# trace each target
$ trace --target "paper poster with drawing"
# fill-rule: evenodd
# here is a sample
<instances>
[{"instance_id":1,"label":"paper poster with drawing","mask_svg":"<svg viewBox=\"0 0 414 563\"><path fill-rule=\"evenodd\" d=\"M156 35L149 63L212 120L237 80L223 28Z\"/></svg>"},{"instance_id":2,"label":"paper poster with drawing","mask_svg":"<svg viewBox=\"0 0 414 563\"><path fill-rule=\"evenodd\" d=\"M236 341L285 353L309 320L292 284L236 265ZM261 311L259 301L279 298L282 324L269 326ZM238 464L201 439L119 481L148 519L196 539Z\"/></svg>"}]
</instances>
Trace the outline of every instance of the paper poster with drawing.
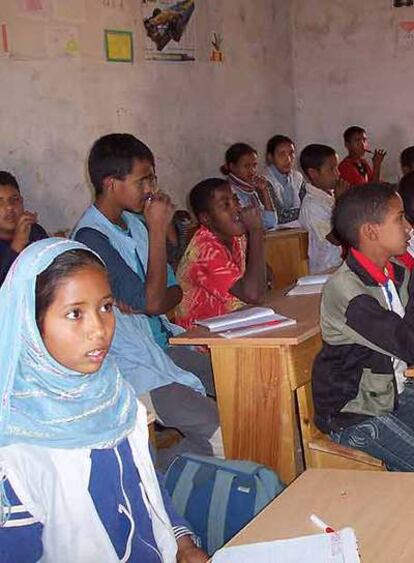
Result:
<instances>
[{"instance_id":1,"label":"paper poster with drawing","mask_svg":"<svg viewBox=\"0 0 414 563\"><path fill-rule=\"evenodd\" d=\"M414 0L393 0L393 7L397 7L395 8L402 7L410 7L414 6Z\"/></svg>"},{"instance_id":2,"label":"paper poster with drawing","mask_svg":"<svg viewBox=\"0 0 414 563\"><path fill-rule=\"evenodd\" d=\"M143 4L144 17L145 39L145 60L178 61L195 61L195 35L194 20L195 0L142 0Z\"/></svg>"},{"instance_id":3,"label":"paper poster with drawing","mask_svg":"<svg viewBox=\"0 0 414 563\"><path fill-rule=\"evenodd\" d=\"M36 18L45 18L48 14L49 9L48 0L18 0L17 5L18 15L21 16Z\"/></svg>"}]
</instances>

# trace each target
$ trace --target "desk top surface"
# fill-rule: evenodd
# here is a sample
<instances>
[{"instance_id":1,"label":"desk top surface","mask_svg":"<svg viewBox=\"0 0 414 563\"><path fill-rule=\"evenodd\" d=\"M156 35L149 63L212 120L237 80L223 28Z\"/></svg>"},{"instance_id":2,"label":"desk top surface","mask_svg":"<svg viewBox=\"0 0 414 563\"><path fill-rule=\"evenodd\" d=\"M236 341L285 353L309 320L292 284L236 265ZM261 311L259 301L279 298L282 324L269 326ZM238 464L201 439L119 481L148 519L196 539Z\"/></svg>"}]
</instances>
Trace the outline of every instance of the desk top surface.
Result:
<instances>
[{"instance_id":1,"label":"desk top surface","mask_svg":"<svg viewBox=\"0 0 414 563\"><path fill-rule=\"evenodd\" d=\"M236 545L289 538L321 532L309 521L310 514L314 513L335 529L350 527L354 529L359 542L361 561L367 563L414 562L414 473L404 473L319 469L311 469L306 471L285 491L234 538L228 545Z\"/></svg>"},{"instance_id":2,"label":"desk top surface","mask_svg":"<svg viewBox=\"0 0 414 563\"><path fill-rule=\"evenodd\" d=\"M306 237L309 235L305 229L297 228L276 228L278 229L267 231L265 233L265 239L268 240L288 238L295 237Z\"/></svg>"},{"instance_id":3,"label":"desk top surface","mask_svg":"<svg viewBox=\"0 0 414 563\"><path fill-rule=\"evenodd\" d=\"M297 345L320 333L319 318L320 294L314 295L287 297L286 289L271 291L265 305L273 307L276 312L290 318L296 319L296 325L285 328L277 329L264 333L240 338L228 339L221 337L216 333L211 333L206 329L199 327L170 339L170 344L191 345L224 346L237 347L241 345L258 346L256 347L286 345Z\"/></svg>"}]
</instances>

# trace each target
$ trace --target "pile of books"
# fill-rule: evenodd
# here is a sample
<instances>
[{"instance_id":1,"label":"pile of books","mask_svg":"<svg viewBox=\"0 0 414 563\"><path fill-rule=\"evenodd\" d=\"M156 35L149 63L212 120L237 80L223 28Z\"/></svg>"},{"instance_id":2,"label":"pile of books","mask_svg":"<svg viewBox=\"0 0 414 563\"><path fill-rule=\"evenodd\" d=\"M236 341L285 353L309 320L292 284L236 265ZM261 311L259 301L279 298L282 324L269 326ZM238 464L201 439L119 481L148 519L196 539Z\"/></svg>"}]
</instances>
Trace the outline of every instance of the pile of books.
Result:
<instances>
[{"instance_id":1,"label":"pile of books","mask_svg":"<svg viewBox=\"0 0 414 563\"><path fill-rule=\"evenodd\" d=\"M316 294L321 293L324 286L331 276L331 274L323 274L319 275L311 275L302 277L297 280L296 284L287 294L287 296L292 296L305 295Z\"/></svg>"},{"instance_id":2,"label":"pile of books","mask_svg":"<svg viewBox=\"0 0 414 563\"><path fill-rule=\"evenodd\" d=\"M197 321L197 325L204 327L215 333L226 338L234 338L252 335L290 326L296 324L296 320L288 318L275 312L272 308L264 307L251 307L223 315Z\"/></svg>"}]
</instances>

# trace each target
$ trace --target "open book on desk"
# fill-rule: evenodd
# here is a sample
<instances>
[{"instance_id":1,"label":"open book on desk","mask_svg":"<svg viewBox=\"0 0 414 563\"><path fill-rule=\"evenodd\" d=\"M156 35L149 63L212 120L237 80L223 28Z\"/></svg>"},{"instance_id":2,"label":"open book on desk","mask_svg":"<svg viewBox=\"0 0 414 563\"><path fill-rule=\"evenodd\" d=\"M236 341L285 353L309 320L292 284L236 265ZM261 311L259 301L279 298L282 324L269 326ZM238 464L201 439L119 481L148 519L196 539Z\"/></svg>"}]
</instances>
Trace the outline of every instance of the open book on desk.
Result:
<instances>
[{"instance_id":1,"label":"open book on desk","mask_svg":"<svg viewBox=\"0 0 414 563\"><path fill-rule=\"evenodd\" d=\"M298 279L295 286L291 290L287 292L287 296L293 296L304 295L317 294L322 292L324 286L331 276L331 274L321 274L319 275L311 275L302 277Z\"/></svg>"},{"instance_id":2,"label":"open book on desk","mask_svg":"<svg viewBox=\"0 0 414 563\"><path fill-rule=\"evenodd\" d=\"M353 529L345 528L339 532L333 533L304 536L286 540L277 540L269 542L256 543L231 547L225 547L216 552L211 563L314 563L360 563L356 537Z\"/></svg>"},{"instance_id":3,"label":"open book on desk","mask_svg":"<svg viewBox=\"0 0 414 563\"><path fill-rule=\"evenodd\" d=\"M223 315L197 321L197 325L207 328L212 332L217 332L222 336L226 338L233 338L246 336L265 332L289 326L296 324L296 320L288 318L282 315L275 313L273 309L266 307L251 307Z\"/></svg>"}]
</instances>

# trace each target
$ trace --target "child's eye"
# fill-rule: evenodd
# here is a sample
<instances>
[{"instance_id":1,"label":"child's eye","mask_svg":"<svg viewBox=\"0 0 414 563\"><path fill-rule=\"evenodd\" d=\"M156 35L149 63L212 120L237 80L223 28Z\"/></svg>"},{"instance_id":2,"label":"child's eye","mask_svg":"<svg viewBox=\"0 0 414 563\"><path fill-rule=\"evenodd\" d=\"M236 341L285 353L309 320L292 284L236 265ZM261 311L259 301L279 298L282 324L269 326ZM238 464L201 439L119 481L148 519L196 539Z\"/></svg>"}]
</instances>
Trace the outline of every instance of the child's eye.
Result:
<instances>
[{"instance_id":1,"label":"child's eye","mask_svg":"<svg viewBox=\"0 0 414 563\"><path fill-rule=\"evenodd\" d=\"M77 320L81 317L81 313L80 309L74 309L72 310L66 314L66 318L67 318L70 320Z\"/></svg>"},{"instance_id":2,"label":"child's eye","mask_svg":"<svg viewBox=\"0 0 414 563\"><path fill-rule=\"evenodd\" d=\"M105 303L102 307L103 312L112 312L113 308L113 303L111 302Z\"/></svg>"}]
</instances>

